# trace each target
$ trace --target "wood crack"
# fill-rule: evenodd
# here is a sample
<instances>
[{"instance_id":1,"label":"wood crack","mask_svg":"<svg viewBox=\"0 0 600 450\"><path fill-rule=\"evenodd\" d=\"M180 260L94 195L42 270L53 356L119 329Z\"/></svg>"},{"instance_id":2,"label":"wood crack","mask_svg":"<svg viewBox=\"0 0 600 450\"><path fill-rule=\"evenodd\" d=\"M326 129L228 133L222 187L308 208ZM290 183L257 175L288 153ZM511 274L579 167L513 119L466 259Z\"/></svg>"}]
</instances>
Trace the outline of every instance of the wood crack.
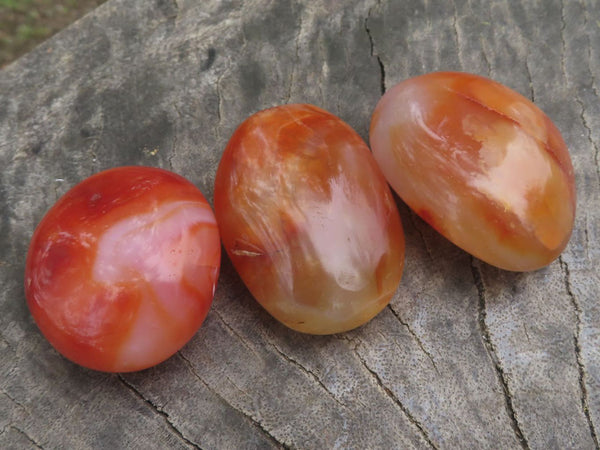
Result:
<instances>
[{"instance_id":1,"label":"wood crack","mask_svg":"<svg viewBox=\"0 0 600 450\"><path fill-rule=\"evenodd\" d=\"M576 98L582 109L581 114L581 119L586 131L588 139L594 150L594 161L598 184L600 185L600 148L593 139L591 128L585 118L585 108L584 104L577 94ZM592 47L590 38L588 34L587 39L587 59L588 71L590 78L590 86L593 93L597 100L600 100L596 86L596 77L591 67L592 55ZM589 19L589 13L586 5L584 4L585 13L584 16L584 26L587 26ZM587 228L586 233L587 235Z\"/></svg>"},{"instance_id":2,"label":"wood crack","mask_svg":"<svg viewBox=\"0 0 600 450\"><path fill-rule=\"evenodd\" d=\"M339 406L345 408L345 406L327 387L319 378L315 373L305 367L298 361L290 357L278 348L276 344L267 339L268 344L273 347L278 354L284 359L288 362L297 367L305 374L319 385Z\"/></svg>"},{"instance_id":3,"label":"wood crack","mask_svg":"<svg viewBox=\"0 0 600 450\"><path fill-rule=\"evenodd\" d=\"M458 27L458 14L456 2L457 1L453 0L453 9L452 26L454 34L457 52L458 60L460 67L464 67L461 55L461 49L459 32Z\"/></svg>"},{"instance_id":4,"label":"wood crack","mask_svg":"<svg viewBox=\"0 0 600 450\"><path fill-rule=\"evenodd\" d=\"M177 145L177 129L173 134L173 143L171 149L171 151L167 158L167 162L171 171L173 171L173 160L177 155L176 151ZM174 103L173 106L179 118L181 122L185 116L183 114L176 103Z\"/></svg>"},{"instance_id":5,"label":"wood crack","mask_svg":"<svg viewBox=\"0 0 600 450\"><path fill-rule=\"evenodd\" d=\"M184 436L182 432L174 425L170 418L169 414L149 399L144 396L136 387L125 379L121 374L117 374L117 377L121 382L125 386L138 398L148 405L155 413L162 417L164 421L172 432L184 443L189 447L202 450L200 446Z\"/></svg>"},{"instance_id":6,"label":"wood crack","mask_svg":"<svg viewBox=\"0 0 600 450\"><path fill-rule=\"evenodd\" d=\"M295 54L290 75L290 81L288 90L287 95L286 103L290 103L292 95L292 91L294 84L295 78L295 74L299 60L299 50L300 36L302 32L303 23L302 14L302 10L299 14L299 16L297 28L298 30L295 37Z\"/></svg>"},{"instance_id":7,"label":"wood crack","mask_svg":"<svg viewBox=\"0 0 600 450\"><path fill-rule=\"evenodd\" d=\"M594 151L594 160L598 183L600 184L600 163L599 159L600 155L600 150L598 146L592 138L592 131L585 117L585 109L584 104L579 95L580 94L575 94L575 100L580 108L580 119L585 130L587 139L590 143Z\"/></svg>"},{"instance_id":8,"label":"wood crack","mask_svg":"<svg viewBox=\"0 0 600 450\"><path fill-rule=\"evenodd\" d=\"M216 141L219 142L221 138L221 131L223 116L223 98L221 84L222 80L229 70L230 66L230 61L227 59L228 63L222 73L218 76L215 84L215 88L218 100L217 105L217 117L218 121L215 127L215 133ZM244 37L244 42L242 48L242 50L246 47L246 41Z\"/></svg>"},{"instance_id":9,"label":"wood crack","mask_svg":"<svg viewBox=\"0 0 600 450\"><path fill-rule=\"evenodd\" d=\"M220 83L224 75L224 73L217 78L216 87L216 91L218 99L217 110L217 114L218 122L215 130L215 134L218 141L220 138L220 129L222 122L222 100L223 102Z\"/></svg>"},{"instance_id":10,"label":"wood crack","mask_svg":"<svg viewBox=\"0 0 600 450\"><path fill-rule=\"evenodd\" d=\"M283 449L288 449L291 447L280 441L274 436L257 420L249 414L229 402L220 394L216 391L198 374L190 360L186 358L180 351L176 354L183 360L191 374L200 381L202 385L203 385L217 397L227 405L239 413L255 427L261 431L264 436L278 448Z\"/></svg>"},{"instance_id":11,"label":"wood crack","mask_svg":"<svg viewBox=\"0 0 600 450\"><path fill-rule=\"evenodd\" d=\"M441 374L437 366L433 357L430 352L426 350L423 343L419 337L411 328L408 323L403 320L399 313L395 311L391 304L388 304L388 307L400 323L406 328L418 345L421 350L428 358L431 362L434 368L438 375L442 375Z\"/></svg>"},{"instance_id":12,"label":"wood crack","mask_svg":"<svg viewBox=\"0 0 600 450\"><path fill-rule=\"evenodd\" d=\"M305 367L299 362L286 354L273 342L263 334L266 342L284 359L288 362L291 363L297 367L310 378L323 388L328 395L332 397L334 401L344 408L344 406L319 378L315 373ZM225 321L218 311L214 310L216 314L225 325L241 342L244 346L254 353L257 358L259 358L259 356L254 349L250 348L243 338Z\"/></svg>"},{"instance_id":13,"label":"wood crack","mask_svg":"<svg viewBox=\"0 0 600 450\"><path fill-rule=\"evenodd\" d=\"M587 41L588 48L587 55L588 71L590 75L591 79L591 88L594 95L599 102L600 98L596 85L596 79L595 74L591 67L592 55L592 50L591 41L588 34ZM584 122L584 124L588 130L588 137L595 151L594 156L595 167L596 171L598 184L600 185L600 149L597 144L593 141L591 133L591 129L587 126L587 122ZM585 22L586 27L589 20L589 12L585 3L584 2L585 16L584 14ZM585 114L582 112L582 116ZM587 228L586 233L587 235Z\"/></svg>"},{"instance_id":14,"label":"wood crack","mask_svg":"<svg viewBox=\"0 0 600 450\"><path fill-rule=\"evenodd\" d=\"M370 368L357 351L355 353L362 364L376 382L379 389L388 397L389 397L408 419L418 430L420 434L430 447L437 450L438 448L429 436L428 432L420 422L413 416L409 410L387 386L383 382L378 373Z\"/></svg>"},{"instance_id":15,"label":"wood crack","mask_svg":"<svg viewBox=\"0 0 600 450\"><path fill-rule=\"evenodd\" d=\"M239 412L246 417L249 418L247 414L237 408L226 399L218 392L205 381L197 372L195 368L189 359L185 357L181 351L179 351L178 354L188 369L189 372L205 387L212 393L221 401L226 405L230 407ZM250 397L250 394L249 394L234 383L229 376L225 375L223 376L239 391L245 396Z\"/></svg>"},{"instance_id":16,"label":"wood crack","mask_svg":"<svg viewBox=\"0 0 600 450\"><path fill-rule=\"evenodd\" d=\"M600 148L593 139L592 134L592 130L586 118L585 107L584 103L580 96L578 92L576 92L575 97L576 102L580 108L580 119L585 130L586 136L594 151L594 158L595 169L598 183L600 186ZM590 73L591 81L590 86L596 97L599 98L595 87L595 78L592 73L590 68ZM588 51L588 67L589 65L589 60L591 57ZM589 45L589 38L588 40L588 47Z\"/></svg>"},{"instance_id":17,"label":"wood crack","mask_svg":"<svg viewBox=\"0 0 600 450\"><path fill-rule=\"evenodd\" d=\"M371 9L369 9L368 14L364 21L364 27L368 37L370 45L370 54L372 57L375 56L379 66L380 76L380 91L381 95L385 94L386 90L386 85L385 76L386 74L384 65L382 60L378 53L376 52L373 38L368 23L369 19L371 15Z\"/></svg>"},{"instance_id":18,"label":"wood crack","mask_svg":"<svg viewBox=\"0 0 600 450\"><path fill-rule=\"evenodd\" d=\"M485 288L479 268L475 264L474 257L471 257L471 264L473 279L478 292L479 303L478 304L478 322L484 347L492 363L498 380L502 388L505 401L505 407L513 429L517 439L525 450L530 448L527 440L521 428L515 409L514 409L512 396L509 387L508 378L497 355L495 347L491 339L491 335L486 322L487 313L486 309Z\"/></svg>"},{"instance_id":19,"label":"wood crack","mask_svg":"<svg viewBox=\"0 0 600 450\"><path fill-rule=\"evenodd\" d=\"M435 261L435 258L434 258L430 248L429 247L420 227L419 227L418 223L415 219L416 215L416 213L414 213L412 209L408 212L410 212L410 216L411 222L415 228L420 237L423 242L426 251L431 261Z\"/></svg>"},{"instance_id":20,"label":"wood crack","mask_svg":"<svg viewBox=\"0 0 600 450\"><path fill-rule=\"evenodd\" d=\"M568 265L564 260L560 255L559 262L564 274L565 289L575 311L576 323L576 330L573 337L575 353L579 377L579 384L581 395L581 406L587 422L588 427L596 448L600 448L599 443L598 436L591 417L589 409L588 394L586 384L586 372L581 349L580 339L582 327L582 311L581 306L573 292L570 277L570 273Z\"/></svg>"},{"instance_id":21,"label":"wood crack","mask_svg":"<svg viewBox=\"0 0 600 450\"><path fill-rule=\"evenodd\" d=\"M561 8L560 15L560 28L561 50L561 69L564 77L567 84L569 84L569 81L566 69L566 42L564 33L566 29L565 10L564 2L561 0L560 4Z\"/></svg>"},{"instance_id":22,"label":"wood crack","mask_svg":"<svg viewBox=\"0 0 600 450\"><path fill-rule=\"evenodd\" d=\"M37 448L43 450L43 447L24 430L14 425L10 425L10 428L22 435Z\"/></svg>"},{"instance_id":23,"label":"wood crack","mask_svg":"<svg viewBox=\"0 0 600 450\"><path fill-rule=\"evenodd\" d=\"M29 409L24 405L20 402L14 398L7 392L3 390L0 393L2 394L6 397L13 403L19 407L23 410L29 415L31 416L31 413Z\"/></svg>"},{"instance_id":24,"label":"wood crack","mask_svg":"<svg viewBox=\"0 0 600 450\"><path fill-rule=\"evenodd\" d=\"M528 81L530 92L530 98L533 103L535 103L535 95L533 83L533 79L529 64L529 47L527 44L527 54L525 60L525 65Z\"/></svg>"},{"instance_id":25,"label":"wood crack","mask_svg":"<svg viewBox=\"0 0 600 450\"><path fill-rule=\"evenodd\" d=\"M225 326L229 332L239 340L242 345L255 355L257 359L260 359L260 355L256 351L255 349L251 347L245 339L227 322L224 319L220 313L216 308L213 308L213 312L218 318Z\"/></svg>"},{"instance_id":26,"label":"wood crack","mask_svg":"<svg viewBox=\"0 0 600 450\"><path fill-rule=\"evenodd\" d=\"M482 37L480 37L480 41L482 50L482 53L483 59L486 65L487 73L488 78L492 78L492 66L487 53L485 49L485 44Z\"/></svg>"}]
</instances>

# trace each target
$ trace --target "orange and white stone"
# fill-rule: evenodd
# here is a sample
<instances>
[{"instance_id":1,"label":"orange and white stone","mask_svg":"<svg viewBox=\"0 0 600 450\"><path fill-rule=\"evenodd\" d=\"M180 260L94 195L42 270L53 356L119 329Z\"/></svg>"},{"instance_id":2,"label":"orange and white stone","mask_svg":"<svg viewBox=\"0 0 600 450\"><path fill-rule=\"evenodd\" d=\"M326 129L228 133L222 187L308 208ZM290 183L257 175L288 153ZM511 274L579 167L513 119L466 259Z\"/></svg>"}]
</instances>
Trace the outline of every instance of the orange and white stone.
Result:
<instances>
[{"instance_id":1,"label":"orange and white stone","mask_svg":"<svg viewBox=\"0 0 600 450\"><path fill-rule=\"evenodd\" d=\"M488 263L507 270L520 271L534 270L553 262L567 245L573 226L575 211L575 191L573 170L568 150L558 130L548 117L528 99L504 86L486 78L465 73L439 72L416 77L400 83L388 91L379 102L373 114L370 132L370 142L374 156L392 187L411 208L444 236L468 252Z\"/></svg>"},{"instance_id":2,"label":"orange and white stone","mask_svg":"<svg viewBox=\"0 0 600 450\"><path fill-rule=\"evenodd\" d=\"M292 329L311 334L329 334L349 330L367 322L386 306L399 284L404 262L404 237L397 209L386 182L363 140L346 124L335 116L314 106L295 104L268 109L251 116L235 131L224 152L215 180L215 212L224 246L240 276L259 303L277 319Z\"/></svg>"},{"instance_id":3,"label":"orange and white stone","mask_svg":"<svg viewBox=\"0 0 600 450\"><path fill-rule=\"evenodd\" d=\"M26 270L26 294L29 308L41 331L57 350L76 363L97 370L116 372L140 370L159 363L180 349L195 333L205 318L211 304L219 272L220 256L220 241L214 214L200 191L187 180L171 172L147 167L121 167L96 174L73 188L54 205L38 226L31 241Z\"/></svg>"}]
</instances>

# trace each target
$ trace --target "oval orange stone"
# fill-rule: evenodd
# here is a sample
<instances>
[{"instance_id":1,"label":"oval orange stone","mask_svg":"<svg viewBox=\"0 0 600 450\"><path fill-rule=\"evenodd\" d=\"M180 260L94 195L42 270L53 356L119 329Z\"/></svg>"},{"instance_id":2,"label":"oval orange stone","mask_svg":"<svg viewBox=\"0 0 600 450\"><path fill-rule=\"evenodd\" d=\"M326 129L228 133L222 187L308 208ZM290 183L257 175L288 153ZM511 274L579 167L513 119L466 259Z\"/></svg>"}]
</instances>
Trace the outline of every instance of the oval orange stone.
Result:
<instances>
[{"instance_id":1,"label":"oval orange stone","mask_svg":"<svg viewBox=\"0 0 600 450\"><path fill-rule=\"evenodd\" d=\"M455 244L488 263L507 270L520 271L534 270L552 262L564 250L572 231L575 212L575 193L573 169L568 150L557 128L543 112L525 97L496 82L479 76L463 73L441 72L416 77L396 85L385 94L376 107L371 121L370 140L374 156L393 188L408 205L426 221Z\"/></svg>"},{"instance_id":2,"label":"oval orange stone","mask_svg":"<svg viewBox=\"0 0 600 450\"><path fill-rule=\"evenodd\" d=\"M257 113L241 124L228 143L218 169L215 184L215 210L224 246L237 271L257 301L274 317L292 329L311 334L329 334L349 330L367 322L388 304L400 281L404 260L404 237L398 211L386 182L364 141L345 123L334 115L311 105L296 104L280 106Z\"/></svg>"}]
</instances>

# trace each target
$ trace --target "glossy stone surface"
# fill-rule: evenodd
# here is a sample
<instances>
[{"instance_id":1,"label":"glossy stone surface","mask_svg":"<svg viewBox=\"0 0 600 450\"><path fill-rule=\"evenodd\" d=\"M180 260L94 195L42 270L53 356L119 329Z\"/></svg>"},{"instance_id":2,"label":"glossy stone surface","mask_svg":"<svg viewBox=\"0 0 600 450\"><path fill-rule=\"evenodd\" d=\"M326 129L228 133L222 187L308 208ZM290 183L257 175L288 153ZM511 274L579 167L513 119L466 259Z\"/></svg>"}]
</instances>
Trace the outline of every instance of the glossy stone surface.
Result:
<instances>
[{"instance_id":1,"label":"glossy stone surface","mask_svg":"<svg viewBox=\"0 0 600 450\"><path fill-rule=\"evenodd\" d=\"M262 111L250 117L235 131L222 157L215 181L215 210L224 246L241 277L258 302L277 319L292 329L313 334L330 334L352 329L368 321L387 305L401 278L404 259L404 237L397 209L386 182L363 140L346 124L334 115L311 105L294 104L282 106Z\"/></svg>"},{"instance_id":2,"label":"glossy stone surface","mask_svg":"<svg viewBox=\"0 0 600 450\"><path fill-rule=\"evenodd\" d=\"M46 214L34 232L27 257L25 287L28 306L42 333L59 352L76 363L96 370L116 372L140 370L159 363L180 349L196 332L210 308L218 276L220 260L220 243L217 226L212 210L200 191L186 179L165 170L145 167L120 167L96 174L72 188Z\"/></svg>"},{"instance_id":3,"label":"glossy stone surface","mask_svg":"<svg viewBox=\"0 0 600 450\"><path fill-rule=\"evenodd\" d=\"M373 114L370 132L370 141L374 156L393 188L412 209L447 238L463 249L490 264L512 271L530 271L549 264L563 251L570 237L575 216L575 191L573 170L568 150L558 130L546 115L525 97L494 81L471 74L443 72L416 77L396 85L383 96Z\"/></svg>"}]
</instances>

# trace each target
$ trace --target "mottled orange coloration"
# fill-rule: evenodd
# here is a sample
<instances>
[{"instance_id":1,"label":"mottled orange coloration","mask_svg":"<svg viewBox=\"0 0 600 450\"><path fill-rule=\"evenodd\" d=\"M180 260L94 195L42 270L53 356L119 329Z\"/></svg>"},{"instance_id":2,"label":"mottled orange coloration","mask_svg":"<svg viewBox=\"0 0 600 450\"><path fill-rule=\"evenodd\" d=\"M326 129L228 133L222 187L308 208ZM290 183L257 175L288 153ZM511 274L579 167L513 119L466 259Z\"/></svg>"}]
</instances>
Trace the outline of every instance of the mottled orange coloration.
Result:
<instances>
[{"instance_id":1,"label":"mottled orange coloration","mask_svg":"<svg viewBox=\"0 0 600 450\"><path fill-rule=\"evenodd\" d=\"M400 282L404 258L404 237L397 209L385 180L363 140L346 124L332 114L310 105L285 105L260 112L247 119L234 133L224 153L217 173L215 187L215 211L224 245L235 267L253 295L273 316L292 329L313 334L329 334L352 329L368 321L387 305Z\"/></svg>"},{"instance_id":2,"label":"mottled orange coloration","mask_svg":"<svg viewBox=\"0 0 600 450\"><path fill-rule=\"evenodd\" d=\"M548 117L528 99L504 86L486 78L464 73L440 72L412 78L395 86L386 93L376 107L371 121L370 140L374 156L393 188L407 204L446 237L471 254L491 264L507 270L520 271L534 270L550 263L562 252L570 237L575 216L575 191L573 170L568 150L558 130Z\"/></svg>"},{"instance_id":3,"label":"mottled orange coloration","mask_svg":"<svg viewBox=\"0 0 600 450\"><path fill-rule=\"evenodd\" d=\"M159 363L177 351L191 338L203 321L211 304L218 276L220 259L220 240L214 215L202 194L193 184L178 175L164 170L144 167L121 167L96 174L71 189L50 209L36 229L32 238L26 263L25 286L28 306L42 333L59 352L76 363L96 370L116 372L140 370Z\"/></svg>"}]
</instances>

